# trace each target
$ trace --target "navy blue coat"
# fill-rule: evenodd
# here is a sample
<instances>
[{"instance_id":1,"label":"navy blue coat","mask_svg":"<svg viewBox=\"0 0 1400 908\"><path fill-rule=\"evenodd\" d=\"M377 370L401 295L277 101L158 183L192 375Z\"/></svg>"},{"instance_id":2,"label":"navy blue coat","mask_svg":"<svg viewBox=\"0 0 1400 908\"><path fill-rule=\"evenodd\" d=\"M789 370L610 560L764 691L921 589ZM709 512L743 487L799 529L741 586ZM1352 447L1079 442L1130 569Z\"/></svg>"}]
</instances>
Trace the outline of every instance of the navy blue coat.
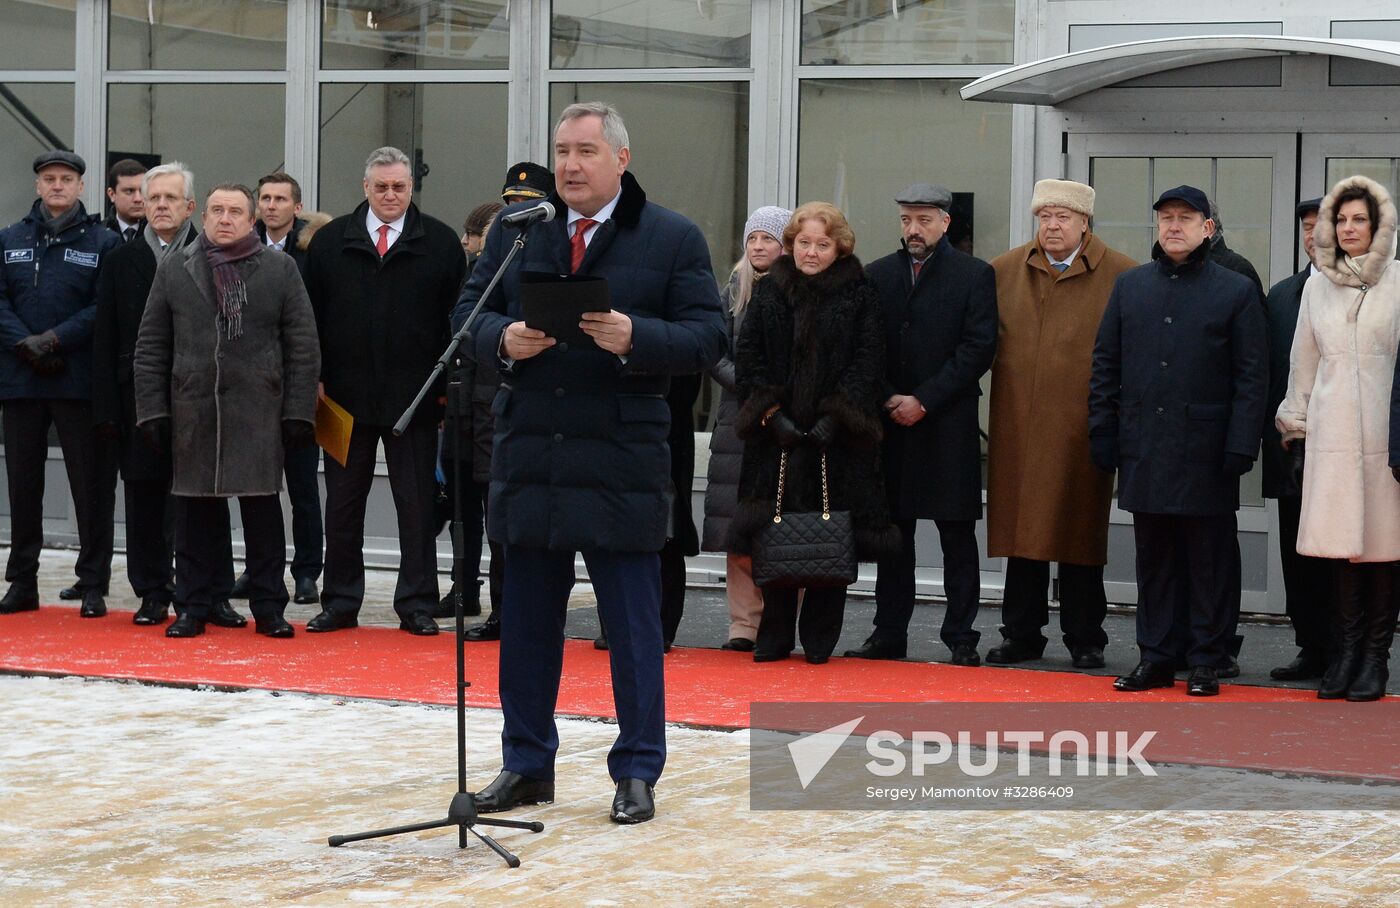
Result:
<instances>
[{"instance_id":1,"label":"navy blue coat","mask_svg":"<svg viewBox=\"0 0 1400 908\"><path fill-rule=\"evenodd\" d=\"M1289 455L1282 446L1280 434L1275 423L1275 415L1287 392L1292 344L1298 318L1303 287L1311 273L1311 266L1281 281L1270 290L1266 299L1266 312L1269 352L1269 388L1264 420L1262 464L1263 470L1263 494L1265 498L1297 497L1302 494L1293 479Z\"/></svg>"},{"instance_id":2,"label":"navy blue coat","mask_svg":"<svg viewBox=\"0 0 1400 908\"><path fill-rule=\"evenodd\" d=\"M87 215L80 202L78 218L58 236L50 236L43 226L45 218L37 199L26 218L0 232L5 261L0 276L0 399L90 399L92 394L91 348L96 308L95 298L98 273L107 254L123 244L120 236L103 227L99 216ZM56 376L41 377L19 357L14 348L24 338L50 330L55 332L68 367Z\"/></svg>"},{"instance_id":3,"label":"navy blue coat","mask_svg":"<svg viewBox=\"0 0 1400 908\"><path fill-rule=\"evenodd\" d=\"M995 272L989 264L952 247L945 236L937 243L914 283L909 254L902 250L875 261L865 271L878 293L883 313L886 347L884 400L894 394L914 394L925 408L927 415L912 427L900 426L885 416L883 454L891 512L898 518L977 520L982 516L982 475L978 400L982 392L979 382L994 360L998 328Z\"/></svg>"},{"instance_id":4,"label":"navy blue coat","mask_svg":"<svg viewBox=\"0 0 1400 908\"><path fill-rule=\"evenodd\" d=\"M668 389L671 376L706 371L726 350L724 321L706 242L698 227L682 216L649 202L632 175L624 173L621 197L612 217L597 227L579 271L608 279L612 307L632 318L633 348L626 360L597 349L571 349L563 343L507 369L492 405L496 428L488 508L489 538L507 544L563 551L657 552L664 544L671 510ZM567 272L571 263L564 202L554 194L550 200L560 214L554 221L529 227L529 243L488 300L474 329L477 357L496 360L503 330L522 317L517 293L521 271ZM461 326L518 234L498 221L452 315L454 328Z\"/></svg>"},{"instance_id":5,"label":"navy blue coat","mask_svg":"<svg viewBox=\"0 0 1400 908\"><path fill-rule=\"evenodd\" d=\"M1254 287L1246 278L1209 261L1204 246L1178 267L1154 248L1155 261L1122 273L1116 280L1096 339L1089 399L1089 435L1116 437L1119 463L1119 506L1135 514L1220 515L1239 510L1239 477L1223 468L1226 452L1254 458L1258 452L1266 402L1268 377L1265 322Z\"/></svg>"}]
</instances>

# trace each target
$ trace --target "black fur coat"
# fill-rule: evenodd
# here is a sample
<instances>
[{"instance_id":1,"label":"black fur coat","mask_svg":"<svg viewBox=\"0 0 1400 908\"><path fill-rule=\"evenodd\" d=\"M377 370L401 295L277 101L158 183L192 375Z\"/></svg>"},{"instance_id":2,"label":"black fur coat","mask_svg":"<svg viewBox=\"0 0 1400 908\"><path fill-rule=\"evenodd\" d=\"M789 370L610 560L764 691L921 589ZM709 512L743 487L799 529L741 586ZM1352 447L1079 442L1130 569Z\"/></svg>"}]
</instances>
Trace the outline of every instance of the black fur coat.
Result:
<instances>
[{"instance_id":1,"label":"black fur coat","mask_svg":"<svg viewBox=\"0 0 1400 908\"><path fill-rule=\"evenodd\" d=\"M880 467L881 397L884 380L884 338L879 301L855 256L840 259L822 273L810 277L800 272L786 255L774 264L767 279L757 283L736 348L737 386L741 404L734 426L745 445L738 492L738 507L729 533L733 551L751 553L753 534L773 517L781 452L769 429L760 425L764 413L776 404L802 429L810 428L821 415L835 416L840 427L827 454L831 507L852 512L859 558L869 561L898 550L900 534L890 519ZM804 444L790 451L784 506L788 512L819 510L821 503L820 452Z\"/></svg>"}]
</instances>

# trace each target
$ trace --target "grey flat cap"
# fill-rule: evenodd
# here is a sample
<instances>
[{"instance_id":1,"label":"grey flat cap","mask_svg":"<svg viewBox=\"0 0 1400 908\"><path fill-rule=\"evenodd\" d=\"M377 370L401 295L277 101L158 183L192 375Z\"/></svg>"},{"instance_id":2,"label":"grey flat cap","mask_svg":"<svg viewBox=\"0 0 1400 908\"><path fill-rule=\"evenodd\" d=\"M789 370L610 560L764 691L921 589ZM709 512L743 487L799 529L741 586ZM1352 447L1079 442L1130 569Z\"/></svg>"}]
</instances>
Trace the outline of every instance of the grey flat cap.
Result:
<instances>
[{"instance_id":1,"label":"grey flat cap","mask_svg":"<svg viewBox=\"0 0 1400 908\"><path fill-rule=\"evenodd\" d=\"M898 194L895 199L897 204L905 205L937 207L946 211L950 208L953 200L952 192L941 186L924 183L916 183L907 187Z\"/></svg>"},{"instance_id":2,"label":"grey flat cap","mask_svg":"<svg viewBox=\"0 0 1400 908\"><path fill-rule=\"evenodd\" d=\"M62 150L53 150L42 153L33 161L33 169L36 174L45 167L56 164L68 167L76 171L80 176L86 173L86 164L82 157L70 151Z\"/></svg>"}]
</instances>

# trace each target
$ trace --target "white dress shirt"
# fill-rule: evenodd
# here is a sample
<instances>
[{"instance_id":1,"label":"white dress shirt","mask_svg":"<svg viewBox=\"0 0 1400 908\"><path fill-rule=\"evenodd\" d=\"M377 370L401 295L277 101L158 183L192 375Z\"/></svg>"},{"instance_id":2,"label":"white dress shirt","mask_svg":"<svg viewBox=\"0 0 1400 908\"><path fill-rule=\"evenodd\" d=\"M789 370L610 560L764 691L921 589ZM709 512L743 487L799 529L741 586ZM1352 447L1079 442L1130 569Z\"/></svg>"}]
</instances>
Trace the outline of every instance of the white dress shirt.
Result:
<instances>
[{"instance_id":1,"label":"white dress shirt","mask_svg":"<svg viewBox=\"0 0 1400 908\"><path fill-rule=\"evenodd\" d=\"M589 244L599 225L603 222L610 219L620 199L621 192L619 188L618 194L590 218L595 222L584 234L585 248ZM567 236L572 240L575 222L586 217L569 207L567 219Z\"/></svg>"},{"instance_id":2,"label":"white dress shirt","mask_svg":"<svg viewBox=\"0 0 1400 908\"><path fill-rule=\"evenodd\" d=\"M403 230L406 214L400 216L392 222L385 222L378 218L371 207L367 213L366 224L370 238L371 244L377 246L379 235L379 228L387 223L390 228L387 237L387 248L391 248L400 236Z\"/></svg>"},{"instance_id":3,"label":"white dress shirt","mask_svg":"<svg viewBox=\"0 0 1400 908\"><path fill-rule=\"evenodd\" d=\"M1052 268L1058 264L1063 264L1066 270L1074 261L1082 247L1082 242L1064 260L1057 260L1046 252L1046 257Z\"/></svg>"}]
</instances>

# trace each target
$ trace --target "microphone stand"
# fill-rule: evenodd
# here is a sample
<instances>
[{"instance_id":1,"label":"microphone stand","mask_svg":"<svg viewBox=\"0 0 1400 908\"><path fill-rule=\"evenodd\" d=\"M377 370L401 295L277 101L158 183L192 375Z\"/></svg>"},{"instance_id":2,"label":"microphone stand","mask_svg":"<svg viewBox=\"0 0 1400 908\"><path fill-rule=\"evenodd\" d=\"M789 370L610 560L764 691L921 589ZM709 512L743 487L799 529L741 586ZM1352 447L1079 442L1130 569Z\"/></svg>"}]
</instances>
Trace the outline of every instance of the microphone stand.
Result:
<instances>
[{"instance_id":1,"label":"microphone stand","mask_svg":"<svg viewBox=\"0 0 1400 908\"><path fill-rule=\"evenodd\" d=\"M443 819L346 835L332 835L327 842L332 847L368 839L456 826L459 833L459 848L467 848L469 832L498 854L513 868L520 867L520 859L489 836L477 830L476 826L522 829L537 833L545 829L540 822L478 817L472 794L466 786L465 730L465 691L469 684L465 677L464 613L460 586L455 596L456 656L456 716L458 788ZM512 261L526 244L526 230L522 229L476 304L435 365L432 372L393 428L396 438L402 435L423 400L451 362L456 366L455 396L449 391L450 406L447 421L453 444L452 484L454 553L462 549L462 523L460 463L461 358L457 352L463 341L471 338L470 330L489 295L499 282Z\"/></svg>"}]
</instances>

